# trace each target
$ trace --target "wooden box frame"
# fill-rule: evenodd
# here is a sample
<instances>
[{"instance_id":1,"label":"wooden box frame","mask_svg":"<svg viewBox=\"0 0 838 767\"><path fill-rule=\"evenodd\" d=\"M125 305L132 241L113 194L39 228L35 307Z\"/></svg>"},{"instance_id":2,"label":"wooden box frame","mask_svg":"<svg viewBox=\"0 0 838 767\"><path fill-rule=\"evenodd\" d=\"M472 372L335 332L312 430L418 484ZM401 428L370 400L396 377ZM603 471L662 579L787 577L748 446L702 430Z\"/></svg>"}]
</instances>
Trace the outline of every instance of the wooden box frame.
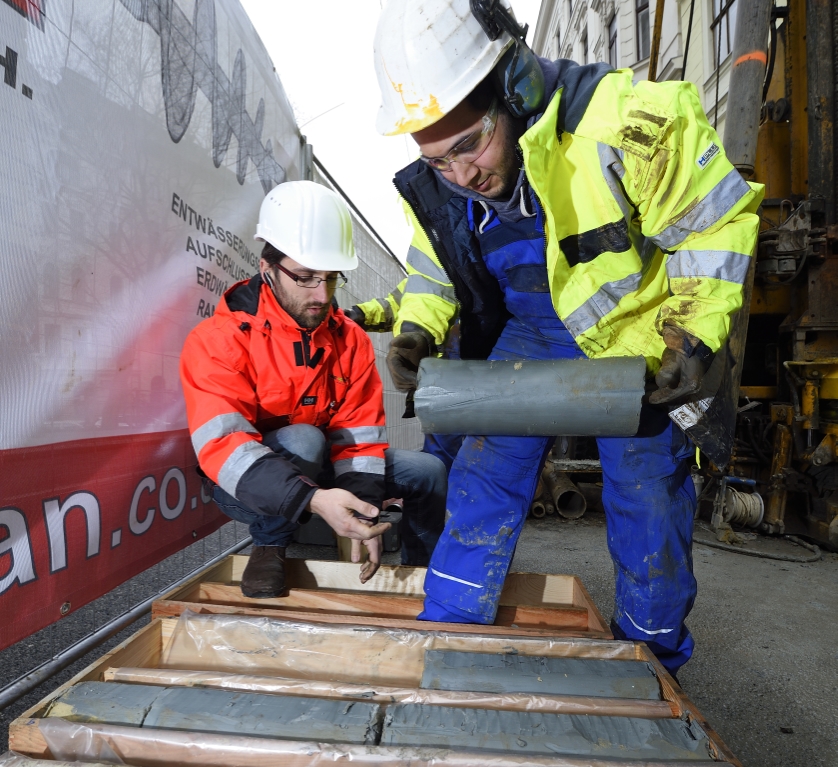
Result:
<instances>
[{"instance_id":1,"label":"wooden box frame","mask_svg":"<svg viewBox=\"0 0 838 767\"><path fill-rule=\"evenodd\" d=\"M672 678L643 643L571 638L551 639L536 636L518 637L490 635L478 636L460 631L461 626L446 625L447 631L443 634L430 630L430 624L412 622L412 630L428 635L434 639L442 638L450 648L494 652L501 646L528 654L545 654L564 657L597 657L647 661L653 666L660 682L663 700L673 718L686 715L695 720L706 732L717 762L737 767L741 765ZM51 759L49 748L38 726L38 720L45 716L51 703L71 686L84 681L107 681L113 679L116 670L159 669L166 648L174 633L177 620L172 618L158 618L110 651L28 710L10 725L9 749L34 758ZM581 767L585 765L600 765L600 760L583 757L535 757L520 761L504 761L504 756L488 753L480 760L484 764L512 764L557 765L564 767ZM282 754L282 764L295 767L310 763L307 755L289 756ZM604 767L643 767L647 763L640 760L626 761L613 760L602 763ZM355 759L360 764L404 764L395 754L391 760L378 756L373 760ZM129 742L136 732L135 728L121 728L127 754L138 747ZM433 764L462 765L466 763L454 751L447 758ZM659 767L686 767L686 762L654 762ZM258 739L262 748L270 748L270 741ZM496 708L510 707L498 697ZM370 626L366 619L355 623L360 626ZM320 625L321 631L330 632L332 627ZM334 697L346 698L342 693L335 692ZM206 734L209 741L220 736ZM214 761L207 764L219 765L225 762ZM639 706L651 705L638 701ZM270 761L254 762L267 765ZM545 652L543 648L549 645L551 649ZM291 623L300 623L296 617ZM411 763L422 764L420 759Z\"/></svg>"},{"instance_id":2,"label":"wooden box frame","mask_svg":"<svg viewBox=\"0 0 838 767\"><path fill-rule=\"evenodd\" d=\"M345 562L293 559L286 560L286 596L269 599L252 599L242 595L239 584L249 557L232 554L209 571L198 576L154 603L152 617L178 616L186 609L200 613L222 613L253 614L328 623L358 623L394 628L416 628L415 616L421 611L426 568L382 565L371 581L362 585L358 579L359 565ZM506 579L495 626L465 625L457 631L484 635L559 636L613 639L608 626L579 578L575 576L525 573L509 573ZM447 631L451 624L426 623L426 628Z\"/></svg>"}]
</instances>

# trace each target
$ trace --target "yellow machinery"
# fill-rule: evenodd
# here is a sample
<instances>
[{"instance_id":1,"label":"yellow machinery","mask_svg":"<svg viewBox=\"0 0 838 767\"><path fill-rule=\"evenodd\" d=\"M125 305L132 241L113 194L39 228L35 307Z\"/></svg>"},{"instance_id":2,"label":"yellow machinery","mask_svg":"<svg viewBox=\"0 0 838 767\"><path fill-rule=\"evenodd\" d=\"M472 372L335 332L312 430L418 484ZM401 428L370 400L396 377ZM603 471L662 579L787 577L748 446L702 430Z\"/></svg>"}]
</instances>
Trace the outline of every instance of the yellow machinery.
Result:
<instances>
[{"instance_id":1,"label":"yellow machinery","mask_svg":"<svg viewBox=\"0 0 838 767\"><path fill-rule=\"evenodd\" d=\"M743 500L741 492L729 490L742 477L761 497L752 514L738 515L765 534L799 534L838 550L838 213L836 209L836 103L838 99L838 0L788 0L788 5L773 7L767 69L753 177L767 187L744 348L731 343L741 375L730 462L724 471L704 468L704 502L714 501L717 522L722 505Z\"/></svg>"}]
</instances>

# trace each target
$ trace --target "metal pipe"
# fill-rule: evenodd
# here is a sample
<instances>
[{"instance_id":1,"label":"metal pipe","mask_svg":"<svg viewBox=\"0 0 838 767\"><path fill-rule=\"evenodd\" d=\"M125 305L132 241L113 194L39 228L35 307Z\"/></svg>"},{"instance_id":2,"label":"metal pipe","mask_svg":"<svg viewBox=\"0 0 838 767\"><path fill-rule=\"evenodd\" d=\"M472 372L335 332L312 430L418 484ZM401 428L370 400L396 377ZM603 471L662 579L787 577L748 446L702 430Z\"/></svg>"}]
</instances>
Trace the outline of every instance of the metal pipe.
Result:
<instances>
[{"instance_id":1,"label":"metal pipe","mask_svg":"<svg viewBox=\"0 0 838 767\"><path fill-rule=\"evenodd\" d=\"M733 50L733 60L728 91L724 141L726 153L732 164L745 176L752 177L754 170L764 80L767 62L767 53L772 1L768 0L738 0L737 5L736 29Z\"/></svg>"},{"instance_id":2,"label":"metal pipe","mask_svg":"<svg viewBox=\"0 0 838 767\"><path fill-rule=\"evenodd\" d=\"M543 518L546 514L546 510L545 505L541 500L537 500L532 503L530 510L530 515L534 518L538 519Z\"/></svg>"},{"instance_id":3,"label":"metal pipe","mask_svg":"<svg viewBox=\"0 0 838 767\"><path fill-rule=\"evenodd\" d=\"M644 358L616 357L603 359L494 361L425 359L420 363L417 389L414 396L415 410L424 433L514 436L545 436L568 435L593 436L631 436L637 432L645 381L646 364Z\"/></svg>"},{"instance_id":4,"label":"metal pipe","mask_svg":"<svg viewBox=\"0 0 838 767\"><path fill-rule=\"evenodd\" d=\"M568 476L563 472L552 470L546 470L544 474L545 483L559 515L567 519L579 519L585 514L587 503L585 497Z\"/></svg>"},{"instance_id":5,"label":"metal pipe","mask_svg":"<svg viewBox=\"0 0 838 767\"><path fill-rule=\"evenodd\" d=\"M247 537L195 570L151 597L145 600L63 650L52 658L16 680L0 690L0 710L4 709L83 656L106 641L129 625L150 612L153 602L172 590L184 585L191 579L214 566L227 557L247 547L252 541L252 537Z\"/></svg>"},{"instance_id":6,"label":"metal pipe","mask_svg":"<svg viewBox=\"0 0 838 767\"><path fill-rule=\"evenodd\" d=\"M659 56L665 0L657 0L653 33L647 79L652 82L656 81L658 60Z\"/></svg>"}]
</instances>

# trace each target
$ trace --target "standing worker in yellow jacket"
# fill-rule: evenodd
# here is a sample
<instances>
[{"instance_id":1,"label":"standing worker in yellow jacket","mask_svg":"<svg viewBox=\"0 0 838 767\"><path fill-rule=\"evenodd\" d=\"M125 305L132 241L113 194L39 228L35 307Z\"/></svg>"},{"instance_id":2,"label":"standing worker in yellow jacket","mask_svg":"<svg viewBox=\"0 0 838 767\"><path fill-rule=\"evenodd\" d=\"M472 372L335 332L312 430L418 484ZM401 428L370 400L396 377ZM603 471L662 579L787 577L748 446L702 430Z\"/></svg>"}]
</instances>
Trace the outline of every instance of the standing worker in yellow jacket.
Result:
<instances>
[{"instance_id":1,"label":"standing worker in yellow jacket","mask_svg":"<svg viewBox=\"0 0 838 767\"><path fill-rule=\"evenodd\" d=\"M697 392L706 369L728 335L731 315L738 310L757 234L761 187L746 183L728 161L690 83L632 83L632 71L535 58L505 0L389 0L380 17L375 44L375 63L383 100L376 127L385 135L411 133L422 155L394 179L413 222L414 236L408 257L408 275L387 362L397 388L414 388L418 363L442 344L452 320L460 319L460 356L471 359L546 359L643 355L659 387L644 405L634 438L599 438L609 549L615 565L616 597L612 628L617 637L644 640L673 674L689 659L695 643L684 623L697 593L690 552L696 499L689 472L690 444L668 417L666 408ZM494 620L500 593L551 439L491 436L466 438L450 470L446 528L431 558L423 619L486 623Z\"/></svg>"}]
</instances>

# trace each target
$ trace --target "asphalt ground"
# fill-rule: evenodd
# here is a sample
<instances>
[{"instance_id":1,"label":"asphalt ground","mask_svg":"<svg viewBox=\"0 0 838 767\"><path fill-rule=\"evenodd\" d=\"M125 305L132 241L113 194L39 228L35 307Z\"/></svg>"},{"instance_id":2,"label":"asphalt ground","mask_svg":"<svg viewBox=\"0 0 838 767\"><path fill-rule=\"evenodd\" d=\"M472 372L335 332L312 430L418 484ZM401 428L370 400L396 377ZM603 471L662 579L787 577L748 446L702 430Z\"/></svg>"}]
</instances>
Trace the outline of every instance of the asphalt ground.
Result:
<instances>
[{"instance_id":1,"label":"asphalt ground","mask_svg":"<svg viewBox=\"0 0 838 767\"><path fill-rule=\"evenodd\" d=\"M697 642L694 658L678 673L681 686L745 767L838 767L838 555L825 552L821 561L811 564L797 564L743 556L695 544L694 565L699 587L697 602L688 622ZM511 569L522 571L579 575L606 620L611 615L614 593L612 563L607 552L604 515L591 510L580 520L570 522L555 516L527 521ZM48 629L0 653L0 685L4 685L67 643L82 636L109 611L115 615L174 580L241 537L230 524L215 535L99 600L86 614L83 610L64 619L50 634ZM0 742L6 744L8 723L51 691L147 622L141 620L0 714ZM787 542L759 539L746 543L748 548L800 556L809 553ZM336 550L325 546L294 546L289 549L289 556L335 560ZM385 554L385 561L397 564L398 554Z\"/></svg>"}]
</instances>

